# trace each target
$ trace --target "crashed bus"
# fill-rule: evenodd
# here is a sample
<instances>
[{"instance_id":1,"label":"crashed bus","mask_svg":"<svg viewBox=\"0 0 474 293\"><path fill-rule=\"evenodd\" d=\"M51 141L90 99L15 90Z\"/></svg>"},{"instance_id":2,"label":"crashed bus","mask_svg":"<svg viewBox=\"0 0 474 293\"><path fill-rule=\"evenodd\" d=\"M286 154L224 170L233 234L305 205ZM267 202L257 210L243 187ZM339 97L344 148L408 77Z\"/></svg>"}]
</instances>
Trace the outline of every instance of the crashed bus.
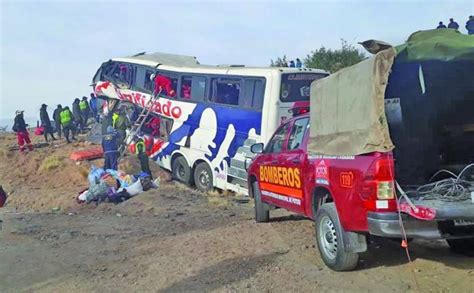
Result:
<instances>
[{"instance_id":1,"label":"crashed bus","mask_svg":"<svg viewBox=\"0 0 474 293\"><path fill-rule=\"evenodd\" d=\"M336 271L352 270L358 265L359 253L367 250L367 235L403 239L402 245L406 247L410 238L445 239L453 251L474 254L474 114L474 36L463 35L453 29L415 32L405 44L394 48L390 47L359 63L314 82L311 87L311 112L290 119L279 127L267 145L255 144L250 148L257 155L249 167L249 191L255 202L255 217L257 222L267 222L272 208L283 208L315 220L316 242L323 260L327 266Z\"/></svg>"},{"instance_id":2,"label":"crashed bus","mask_svg":"<svg viewBox=\"0 0 474 293\"><path fill-rule=\"evenodd\" d=\"M145 143L147 154L163 168L171 171L174 178L189 185L195 185L199 190L206 191L215 188L247 194L247 177L246 164L253 155L250 151L250 145L259 142L266 143L279 124L288 117L290 108L296 103L309 103L310 83L329 74L322 70L306 68L292 68L248 67L237 65L209 66L199 64L195 57L158 53L153 54L139 54L129 57L112 59L102 64L93 78L94 93L100 98L107 100L105 112L120 108L127 108L128 113L141 111L154 96L158 96L152 103L150 116L137 134Z\"/></svg>"}]
</instances>

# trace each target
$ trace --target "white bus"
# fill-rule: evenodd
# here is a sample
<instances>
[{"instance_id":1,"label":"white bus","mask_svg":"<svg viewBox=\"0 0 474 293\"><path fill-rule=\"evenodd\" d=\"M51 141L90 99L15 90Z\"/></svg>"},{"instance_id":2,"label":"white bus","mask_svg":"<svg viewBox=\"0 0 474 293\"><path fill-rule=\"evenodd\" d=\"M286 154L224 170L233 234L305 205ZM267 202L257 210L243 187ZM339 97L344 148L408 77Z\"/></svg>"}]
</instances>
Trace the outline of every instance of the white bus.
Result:
<instances>
[{"instance_id":1,"label":"white bus","mask_svg":"<svg viewBox=\"0 0 474 293\"><path fill-rule=\"evenodd\" d=\"M266 143L279 125L289 114L289 110L296 103L306 103L309 108L309 93L310 85L313 80L325 77L329 74L322 70L303 68L248 67L237 65L216 66L200 65L194 57L157 53L153 54L140 54L130 57L112 59L102 64L93 78L94 91L97 96L131 104L140 109L161 87L159 98L153 103L152 112L141 132L141 136L144 140L148 155L162 167L172 172L174 178L185 183L196 186L200 190L205 191L215 188L247 194L247 181L246 162L253 156L249 149L251 145L258 142Z\"/></svg>"}]
</instances>

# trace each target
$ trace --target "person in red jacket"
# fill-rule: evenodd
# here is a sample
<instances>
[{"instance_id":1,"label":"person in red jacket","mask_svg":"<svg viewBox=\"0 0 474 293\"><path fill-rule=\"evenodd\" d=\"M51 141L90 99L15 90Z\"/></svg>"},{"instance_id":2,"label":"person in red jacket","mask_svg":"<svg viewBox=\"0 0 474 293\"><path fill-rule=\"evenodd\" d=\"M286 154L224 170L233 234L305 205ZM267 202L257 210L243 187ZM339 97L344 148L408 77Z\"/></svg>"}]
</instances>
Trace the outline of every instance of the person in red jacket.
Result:
<instances>
[{"instance_id":1,"label":"person in red jacket","mask_svg":"<svg viewBox=\"0 0 474 293\"><path fill-rule=\"evenodd\" d=\"M23 116L23 112L25 111L17 110L15 114L14 124L12 128L13 131L16 132L19 148L20 152L24 154L25 148L25 143L28 148L31 152L33 149L33 147L30 140L27 128L28 125L26 124Z\"/></svg>"},{"instance_id":2,"label":"person in red jacket","mask_svg":"<svg viewBox=\"0 0 474 293\"><path fill-rule=\"evenodd\" d=\"M159 74L157 74L155 78L155 87L154 92L155 94L160 93L160 92L165 94L170 97L175 97L176 93L172 86L172 82L170 78Z\"/></svg>"}]
</instances>

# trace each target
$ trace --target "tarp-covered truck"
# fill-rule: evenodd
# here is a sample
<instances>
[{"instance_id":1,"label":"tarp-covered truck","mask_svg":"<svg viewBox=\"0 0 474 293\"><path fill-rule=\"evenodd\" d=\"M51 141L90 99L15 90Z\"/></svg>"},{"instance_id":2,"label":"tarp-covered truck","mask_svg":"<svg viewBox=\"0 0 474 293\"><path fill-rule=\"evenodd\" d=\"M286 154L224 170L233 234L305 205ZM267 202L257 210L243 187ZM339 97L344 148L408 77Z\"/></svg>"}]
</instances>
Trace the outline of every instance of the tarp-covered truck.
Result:
<instances>
[{"instance_id":1,"label":"tarp-covered truck","mask_svg":"<svg viewBox=\"0 0 474 293\"><path fill-rule=\"evenodd\" d=\"M253 145L252 150L259 154L249 167L249 189L255 200L256 221L267 221L271 207L281 207L307 216L315 220L317 245L324 261L333 270L351 270L357 266L359 252L367 250L366 235L373 235L395 238L447 239L452 249L461 252L474 252L474 53L474 36L463 35L453 30L415 32L404 45L380 51L372 57L311 84L311 113L298 116L281 125L265 148L260 144Z\"/></svg>"}]
</instances>

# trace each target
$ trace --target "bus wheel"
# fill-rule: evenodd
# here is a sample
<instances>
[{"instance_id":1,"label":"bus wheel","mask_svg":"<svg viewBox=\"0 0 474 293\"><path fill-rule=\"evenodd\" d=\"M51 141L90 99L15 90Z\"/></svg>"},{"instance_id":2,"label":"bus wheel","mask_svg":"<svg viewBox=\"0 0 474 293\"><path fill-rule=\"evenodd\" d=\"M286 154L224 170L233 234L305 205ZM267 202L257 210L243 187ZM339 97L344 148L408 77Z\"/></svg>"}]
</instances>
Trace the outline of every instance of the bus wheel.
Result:
<instances>
[{"instance_id":1,"label":"bus wheel","mask_svg":"<svg viewBox=\"0 0 474 293\"><path fill-rule=\"evenodd\" d=\"M328 203L322 205L317 213L315 222L316 242L317 242L319 251L324 262L328 267L335 271L348 271L352 270L357 266L359 257L357 253L346 251L344 243L344 233L346 233L340 224L336 209L334 203Z\"/></svg>"},{"instance_id":2,"label":"bus wheel","mask_svg":"<svg viewBox=\"0 0 474 293\"><path fill-rule=\"evenodd\" d=\"M252 185L254 198L255 212L255 218L256 222L268 222L269 220L269 212L270 208L268 204L262 202L261 198L261 194L257 182L254 182Z\"/></svg>"},{"instance_id":3,"label":"bus wheel","mask_svg":"<svg viewBox=\"0 0 474 293\"><path fill-rule=\"evenodd\" d=\"M184 157L180 156L175 159L172 164L172 172L173 178L181 182L186 184L190 184L191 182L191 170L187 163L186 159Z\"/></svg>"},{"instance_id":4,"label":"bus wheel","mask_svg":"<svg viewBox=\"0 0 474 293\"><path fill-rule=\"evenodd\" d=\"M213 175L212 171L206 162L201 162L195 167L194 174L194 180L196 188L201 191L204 192L210 191L214 187L213 184Z\"/></svg>"},{"instance_id":5,"label":"bus wheel","mask_svg":"<svg viewBox=\"0 0 474 293\"><path fill-rule=\"evenodd\" d=\"M474 256L474 238L469 238L465 239L448 239L447 241L449 245L451 250L456 253L463 254L470 256Z\"/></svg>"}]
</instances>

